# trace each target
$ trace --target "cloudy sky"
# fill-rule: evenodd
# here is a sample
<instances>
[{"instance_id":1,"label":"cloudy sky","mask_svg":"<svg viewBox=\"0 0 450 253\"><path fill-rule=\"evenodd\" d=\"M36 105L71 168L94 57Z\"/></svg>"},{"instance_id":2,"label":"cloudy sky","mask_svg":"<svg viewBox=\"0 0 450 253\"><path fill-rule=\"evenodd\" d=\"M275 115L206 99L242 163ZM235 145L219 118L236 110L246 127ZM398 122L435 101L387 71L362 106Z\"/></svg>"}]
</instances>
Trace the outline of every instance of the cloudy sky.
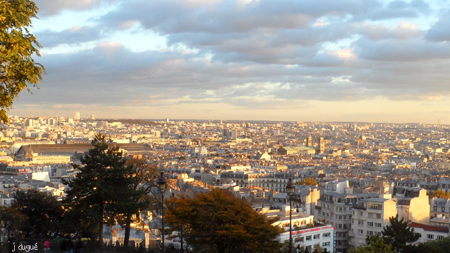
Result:
<instances>
[{"instance_id":1,"label":"cloudy sky","mask_svg":"<svg viewBox=\"0 0 450 253\"><path fill-rule=\"evenodd\" d=\"M409 122L450 124L450 1L430 0L381 1L369 0L108 0L35 0L40 10L32 30L42 45L41 57L35 60L45 65L47 73L38 90L34 88L33 95L23 92L9 114L24 116L72 116L78 111L84 117L89 114L95 114L97 118L184 119L288 120L305 121Z\"/></svg>"}]
</instances>

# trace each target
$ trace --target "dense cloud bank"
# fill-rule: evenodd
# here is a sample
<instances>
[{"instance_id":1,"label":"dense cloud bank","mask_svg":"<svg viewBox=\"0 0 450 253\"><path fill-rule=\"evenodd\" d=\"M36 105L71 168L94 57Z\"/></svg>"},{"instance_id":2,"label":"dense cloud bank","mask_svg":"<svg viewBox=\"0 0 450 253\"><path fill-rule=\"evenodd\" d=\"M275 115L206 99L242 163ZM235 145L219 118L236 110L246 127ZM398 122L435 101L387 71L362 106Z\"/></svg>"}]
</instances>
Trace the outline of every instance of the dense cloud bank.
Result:
<instances>
[{"instance_id":1,"label":"dense cloud bank","mask_svg":"<svg viewBox=\"0 0 450 253\"><path fill-rule=\"evenodd\" d=\"M381 97L393 100L433 100L450 95L450 86L445 83L450 77L448 69L450 62L450 13L448 3L434 6L427 1L417 0L408 1L326 0L309 1L305 0L216 0L212 1L190 0L70 0L64 1L36 0L42 21L61 19L69 13L87 13L89 22L81 22L58 30L51 27L37 30L36 34L46 53L39 61L45 65L48 73L41 85L49 99L45 100L31 97L27 103L69 103L115 105L145 104L155 100L162 105L169 101L179 103L225 103L252 108L267 105L290 101L298 102L310 100L335 101L356 101ZM136 50L118 42L117 35L126 34L133 40L133 34L156 34L167 42L164 48ZM67 52L60 52L62 48L73 48Z\"/></svg>"}]
</instances>

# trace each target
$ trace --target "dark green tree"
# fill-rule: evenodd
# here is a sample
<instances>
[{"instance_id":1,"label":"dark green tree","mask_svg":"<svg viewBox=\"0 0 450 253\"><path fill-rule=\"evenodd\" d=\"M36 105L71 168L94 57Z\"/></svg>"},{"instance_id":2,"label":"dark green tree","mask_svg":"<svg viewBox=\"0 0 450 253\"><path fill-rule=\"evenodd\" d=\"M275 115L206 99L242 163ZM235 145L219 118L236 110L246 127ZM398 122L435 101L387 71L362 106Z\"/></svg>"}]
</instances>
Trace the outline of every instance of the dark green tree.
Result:
<instances>
[{"instance_id":1,"label":"dark green tree","mask_svg":"<svg viewBox=\"0 0 450 253\"><path fill-rule=\"evenodd\" d=\"M119 222L125 224L125 229L124 246L128 246L129 242L131 223L139 220L140 216L139 215L140 211L147 210L149 209L153 200L149 195L154 185L155 185L154 180L158 174L158 169L153 164L147 164L145 159L135 158L131 158L127 160L126 165L130 167L132 171L129 177L135 180L130 180L128 187L129 194L125 195L128 199L116 207L119 209L117 218Z\"/></svg>"},{"instance_id":2,"label":"dark green tree","mask_svg":"<svg viewBox=\"0 0 450 253\"><path fill-rule=\"evenodd\" d=\"M118 147L109 147L105 136L100 133L95 136L92 142L93 148L88 151L80 160L82 164L73 164L73 167L81 171L71 180L63 182L69 186L66 197L64 201L69 212L66 216L72 219L72 224L79 224L78 228L82 233L91 235L95 233L98 240L101 246L103 241L103 225L108 224L112 225L117 221L117 217L125 212L122 206L133 200L134 196L139 195L129 187L136 183L137 178L133 176L133 171L131 166L126 166L126 158L124 158Z\"/></svg>"},{"instance_id":3,"label":"dark green tree","mask_svg":"<svg viewBox=\"0 0 450 253\"><path fill-rule=\"evenodd\" d=\"M26 221L27 217L20 212L17 208L5 206L0 206L0 228L5 229L8 233L22 228Z\"/></svg>"},{"instance_id":4,"label":"dark green tree","mask_svg":"<svg viewBox=\"0 0 450 253\"><path fill-rule=\"evenodd\" d=\"M25 0L0 0L0 94L3 94L0 98L0 121L9 122L6 113L12 107L14 100L25 87L30 91L29 86L36 86L42 78L42 74L44 67L40 64L36 63L32 57L35 55L40 56L38 49L40 46L36 38L29 32L28 28L31 27L31 18L37 18L38 9L36 5L33 1Z\"/></svg>"},{"instance_id":5,"label":"dark green tree","mask_svg":"<svg viewBox=\"0 0 450 253\"><path fill-rule=\"evenodd\" d=\"M398 214L394 217L389 217L390 223L391 224L383 228L382 234L384 239L387 244L391 244L397 251L401 252L405 248L407 243L411 243L416 241L420 238L420 234L414 232L414 228L408 226L407 222L405 222L403 218L400 221L398 218Z\"/></svg>"},{"instance_id":6,"label":"dark green tree","mask_svg":"<svg viewBox=\"0 0 450 253\"><path fill-rule=\"evenodd\" d=\"M60 225L63 217L63 211L61 203L55 197L43 192L31 189L25 191L20 190L15 192L15 199L12 204L12 208L14 208L18 211L23 214L26 220L22 223L21 230L28 235L32 233L39 235L46 236L53 232L58 231Z\"/></svg>"},{"instance_id":7,"label":"dark green tree","mask_svg":"<svg viewBox=\"0 0 450 253\"><path fill-rule=\"evenodd\" d=\"M281 244L277 241L277 237L282 229L270 225L279 218L269 218L253 210L248 202L237 197L233 193L229 191L218 189L214 189L209 192L196 194L193 198L182 196L170 199L165 202L167 207L166 220L167 224L175 230L181 227L183 228L183 236L189 244L194 246L196 250L203 249L209 252L227 253L247 251L264 252L272 252L281 248Z\"/></svg>"},{"instance_id":8,"label":"dark green tree","mask_svg":"<svg viewBox=\"0 0 450 253\"><path fill-rule=\"evenodd\" d=\"M431 240L426 242L422 244L419 244L416 251L414 252L426 252L441 253L445 253L449 252L450 246L450 237L445 237L445 238L437 240Z\"/></svg>"},{"instance_id":9,"label":"dark green tree","mask_svg":"<svg viewBox=\"0 0 450 253\"><path fill-rule=\"evenodd\" d=\"M353 248L349 250L349 253L395 253L398 251L391 245L386 243L382 237L378 236L367 236L366 240L366 244L357 248Z\"/></svg>"}]
</instances>

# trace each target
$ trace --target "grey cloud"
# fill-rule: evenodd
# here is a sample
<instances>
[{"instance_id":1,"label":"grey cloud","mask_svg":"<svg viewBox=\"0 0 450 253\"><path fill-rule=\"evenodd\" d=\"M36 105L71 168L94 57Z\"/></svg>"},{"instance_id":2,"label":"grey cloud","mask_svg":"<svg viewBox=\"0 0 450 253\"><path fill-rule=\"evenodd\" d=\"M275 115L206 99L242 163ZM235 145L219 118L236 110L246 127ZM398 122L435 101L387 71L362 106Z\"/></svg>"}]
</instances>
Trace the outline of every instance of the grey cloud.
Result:
<instances>
[{"instance_id":1,"label":"grey cloud","mask_svg":"<svg viewBox=\"0 0 450 253\"><path fill-rule=\"evenodd\" d=\"M369 11L363 16L355 17L358 19L381 20L387 19L402 18L411 18L420 16L421 14L425 14L429 12L429 5L425 2L420 0L416 0L409 2L399 0L395 0L389 2L386 7L377 6Z\"/></svg>"},{"instance_id":2,"label":"grey cloud","mask_svg":"<svg viewBox=\"0 0 450 253\"><path fill-rule=\"evenodd\" d=\"M416 28L412 28L413 24L402 23L394 29L389 28L382 24L376 25L371 25L367 23L357 23L352 25L353 31L364 36L369 39L376 41L386 39L403 40L407 40L417 38L421 38L425 32Z\"/></svg>"},{"instance_id":3,"label":"grey cloud","mask_svg":"<svg viewBox=\"0 0 450 253\"><path fill-rule=\"evenodd\" d=\"M445 59L450 57L450 45L446 44L430 44L425 41L417 39L406 41L385 40L376 42L362 38L355 42L356 47L359 49L359 56L364 59L376 61L392 61L396 62L428 60L433 59Z\"/></svg>"},{"instance_id":4,"label":"grey cloud","mask_svg":"<svg viewBox=\"0 0 450 253\"><path fill-rule=\"evenodd\" d=\"M119 10L111 11L100 20L108 25L117 25L130 20L139 20L144 27L157 31L163 34L169 34L187 32L204 32L213 34L222 33L247 32L260 28L273 29L278 28L287 29L305 27L311 19L327 15L344 17L348 14L353 15L361 15L373 8L381 8L380 2L360 0L356 1L352 0L334 1L320 0L315 1L281 0L277 1L265 0L256 1L241 8L236 1L223 1L215 5L196 8L186 8L175 0L159 1L141 1L135 0L122 3Z\"/></svg>"},{"instance_id":5,"label":"grey cloud","mask_svg":"<svg viewBox=\"0 0 450 253\"><path fill-rule=\"evenodd\" d=\"M449 30L450 24L450 10L447 10L442 14L440 18L428 31L425 37L426 40L438 42L443 41L450 41L450 28Z\"/></svg>"},{"instance_id":6,"label":"grey cloud","mask_svg":"<svg viewBox=\"0 0 450 253\"><path fill-rule=\"evenodd\" d=\"M39 16L51 16L60 14L63 10L76 10L74 11L86 10L98 5L107 4L107 5L116 2L120 0L34 0L34 1L39 9Z\"/></svg>"},{"instance_id":7,"label":"grey cloud","mask_svg":"<svg viewBox=\"0 0 450 253\"><path fill-rule=\"evenodd\" d=\"M101 31L98 27L82 26L84 27L77 26L58 32L56 31L46 30L35 33L38 40L43 47L52 47L57 46L63 44L77 44L85 42L93 41L98 40L101 36Z\"/></svg>"}]
</instances>

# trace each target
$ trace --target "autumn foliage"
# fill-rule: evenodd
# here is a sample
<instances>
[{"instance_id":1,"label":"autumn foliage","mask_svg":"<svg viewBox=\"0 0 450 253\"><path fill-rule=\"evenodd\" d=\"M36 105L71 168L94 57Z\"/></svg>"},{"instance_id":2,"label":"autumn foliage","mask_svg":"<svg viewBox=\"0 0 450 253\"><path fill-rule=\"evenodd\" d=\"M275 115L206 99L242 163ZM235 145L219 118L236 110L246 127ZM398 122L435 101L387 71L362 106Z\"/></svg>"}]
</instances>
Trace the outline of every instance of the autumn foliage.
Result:
<instances>
[{"instance_id":1,"label":"autumn foliage","mask_svg":"<svg viewBox=\"0 0 450 253\"><path fill-rule=\"evenodd\" d=\"M443 191L439 189L435 191L430 193L429 196L432 198L437 198L450 199L450 193L448 192Z\"/></svg>"},{"instance_id":2,"label":"autumn foliage","mask_svg":"<svg viewBox=\"0 0 450 253\"><path fill-rule=\"evenodd\" d=\"M175 230L183 229L183 239L198 251L226 253L239 252L250 250L257 252L272 252L276 251L281 247L279 243L276 239L280 232L280 229L271 225L276 219L268 218L252 209L248 202L237 197L230 191L218 189L213 189L211 192L197 194L192 198L182 196L170 199L166 201L167 208L166 219L167 224Z\"/></svg>"},{"instance_id":3,"label":"autumn foliage","mask_svg":"<svg viewBox=\"0 0 450 253\"><path fill-rule=\"evenodd\" d=\"M318 184L317 180L313 179L315 178L308 177L307 178L297 182L296 184L301 185L317 186Z\"/></svg>"}]
</instances>

